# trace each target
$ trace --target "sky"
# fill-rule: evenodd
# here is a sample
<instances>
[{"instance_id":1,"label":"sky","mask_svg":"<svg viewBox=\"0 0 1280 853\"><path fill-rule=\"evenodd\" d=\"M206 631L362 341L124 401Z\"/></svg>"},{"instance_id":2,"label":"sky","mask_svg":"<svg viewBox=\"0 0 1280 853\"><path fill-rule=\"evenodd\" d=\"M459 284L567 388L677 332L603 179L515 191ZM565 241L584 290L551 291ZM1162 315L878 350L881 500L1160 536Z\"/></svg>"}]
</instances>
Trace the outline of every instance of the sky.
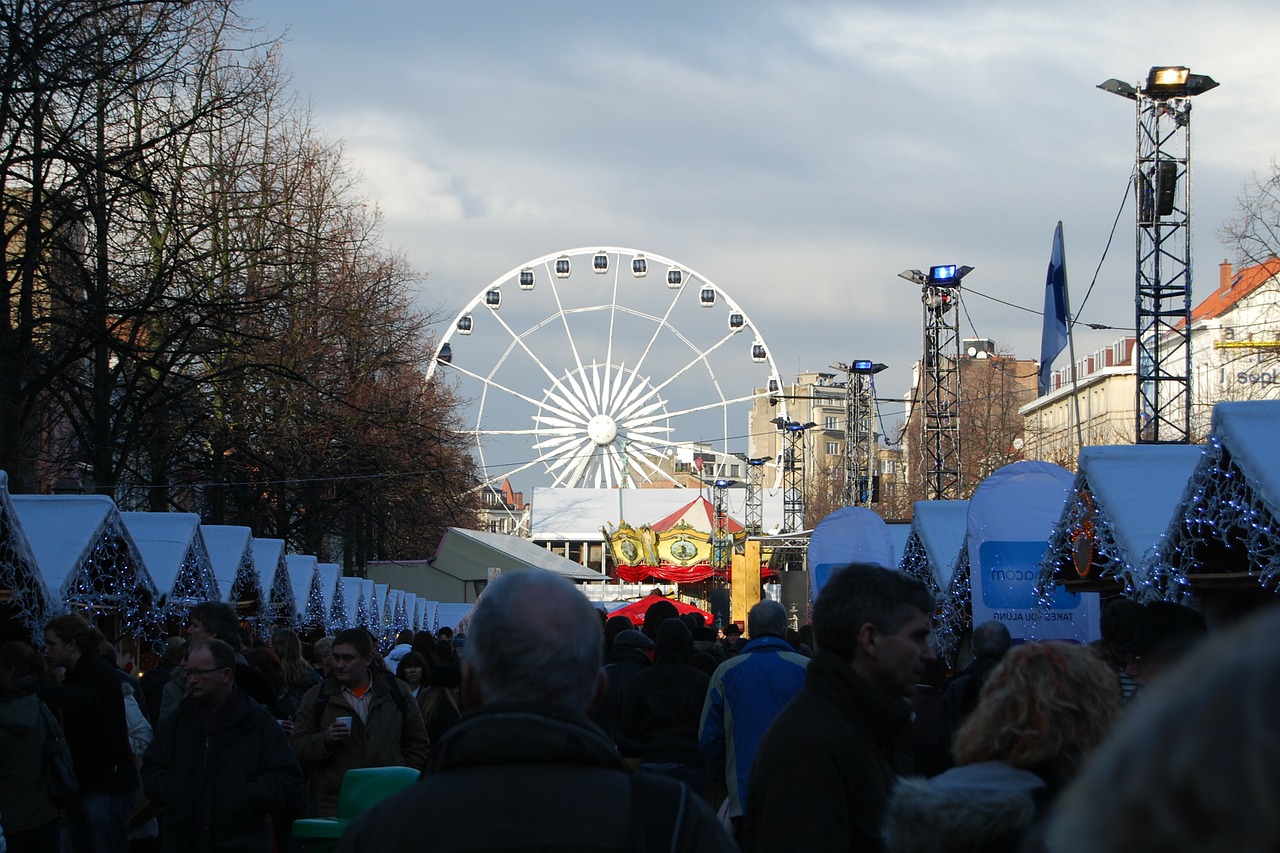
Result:
<instances>
[{"instance_id":1,"label":"sky","mask_svg":"<svg viewBox=\"0 0 1280 853\"><path fill-rule=\"evenodd\" d=\"M1134 104L1095 88L1111 76L1138 84L1152 65L1183 64L1221 84L1193 101L1193 303L1216 288L1219 262L1235 257L1220 235L1248 181L1269 172L1280 142L1273 40L1250 35L1280 32L1280 5L1250 0L1163 3L875 2L502 2L252 0L240 7L268 39L279 38L295 92L310 105L323 134L342 142L367 196L384 214L386 240L420 272L419 305L438 314L443 335L457 312L496 279L534 258L585 245L629 247L674 259L714 282L750 315L783 377L865 357L888 364L875 386L882 398L905 397L922 345L920 291L897 273L950 262L975 267L964 282L961 336L989 338L1021 358L1038 358L1046 271L1055 224L1064 224L1070 301L1079 321L1115 327L1076 334L1077 357L1118 339L1134 323L1134 212L1127 195L1135 144ZM882 403L880 416L889 428L902 416L902 404Z\"/></svg>"}]
</instances>

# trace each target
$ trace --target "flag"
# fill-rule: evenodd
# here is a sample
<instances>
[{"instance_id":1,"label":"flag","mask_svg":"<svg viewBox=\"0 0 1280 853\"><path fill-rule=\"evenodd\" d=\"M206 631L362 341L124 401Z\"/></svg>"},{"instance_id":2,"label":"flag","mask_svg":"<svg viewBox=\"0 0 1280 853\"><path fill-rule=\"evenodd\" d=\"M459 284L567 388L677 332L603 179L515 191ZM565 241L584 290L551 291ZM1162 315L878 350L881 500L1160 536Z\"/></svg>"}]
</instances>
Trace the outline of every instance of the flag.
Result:
<instances>
[{"instance_id":1,"label":"flag","mask_svg":"<svg viewBox=\"0 0 1280 853\"><path fill-rule=\"evenodd\" d=\"M1053 360L1061 353L1068 341L1067 286L1065 264L1065 254L1062 225L1060 220L1055 231L1050 262L1048 268L1045 293L1041 350L1039 368L1039 395L1046 395L1050 389Z\"/></svg>"}]
</instances>

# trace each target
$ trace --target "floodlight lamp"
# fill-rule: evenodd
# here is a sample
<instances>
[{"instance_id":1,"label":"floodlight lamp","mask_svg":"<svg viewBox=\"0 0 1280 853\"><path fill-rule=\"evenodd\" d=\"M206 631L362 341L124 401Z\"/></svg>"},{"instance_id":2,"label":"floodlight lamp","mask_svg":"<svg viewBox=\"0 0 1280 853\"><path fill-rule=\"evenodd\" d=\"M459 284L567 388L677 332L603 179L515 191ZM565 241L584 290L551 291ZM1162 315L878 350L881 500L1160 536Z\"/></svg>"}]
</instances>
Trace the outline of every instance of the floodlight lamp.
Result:
<instances>
[{"instance_id":1,"label":"floodlight lamp","mask_svg":"<svg viewBox=\"0 0 1280 853\"><path fill-rule=\"evenodd\" d=\"M853 371L858 372L863 372L871 370L873 363L871 360L854 360L852 367Z\"/></svg>"},{"instance_id":2,"label":"floodlight lamp","mask_svg":"<svg viewBox=\"0 0 1280 853\"><path fill-rule=\"evenodd\" d=\"M1216 87L1218 83L1205 75L1190 74L1188 67L1180 66L1157 66L1150 69L1143 94L1149 98L1163 100L1197 95Z\"/></svg>"},{"instance_id":3,"label":"floodlight lamp","mask_svg":"<svg viewBox=\"0 0 1280 853\"><path fill-rule=\"evenodd\" d=\"M917 284L921 285L925 284L927 280L925 275L919 270L913 269L903 271L898 274L899 277Z\"/></svg>"},{"instance_id":4,"label":"floodlight lamp","mask_svg":"<svg viewBox=\"0 0 1280 853\"><path fill-rule=\"evenodd\" d=\"M1107 92L1133 100L1137 100L1138 94L1137 89L1132 85L1127 82L1112 78L1097 85L1097 88Z\"/></svg>"},{"instance_id":5,"label":"floodlight lamp","mask_svg":"<svg viewBox=\"0 0 1280 853\"><path fill-rule=\"evenodd\" d=\"M714 481L714 486L717 488L723 489L727 488L731 485L731 481L726 479L718 479Z\"/></svg>"},{"instance_id":6,"label":"floodlight lamp","mask_svg":"<svg viewBox=\"0 0 1280 853\"><path fill-rule=\"evenodd\" d=\"M939 265L930 267L927 283L931 286L940 287L949 287L958 286L963 277L972 271L973 267L950 264L951 265Z\"/></svg>"}]
</instances>

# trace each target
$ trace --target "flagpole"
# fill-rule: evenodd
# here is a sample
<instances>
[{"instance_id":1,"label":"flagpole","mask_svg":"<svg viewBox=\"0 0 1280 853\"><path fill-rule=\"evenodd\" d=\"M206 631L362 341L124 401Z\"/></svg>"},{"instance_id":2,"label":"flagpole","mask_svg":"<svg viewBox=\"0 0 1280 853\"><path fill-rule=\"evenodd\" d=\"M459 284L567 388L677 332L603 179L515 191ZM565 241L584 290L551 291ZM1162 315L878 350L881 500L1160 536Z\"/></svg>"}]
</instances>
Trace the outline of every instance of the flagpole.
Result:
<instances>
[{"instance_id":1,"label":"flagpole","mask_svg":"<svg viewBox=\"0 0 1280 853\"><path fill-rule=\"evenodd\" d=\"M1071 366L1073 407L1075 419L1075 428L1077 440L1077 455L1083 448L1082 428L1080 409L1078 372L1074 348L1074 319L1070 309L1069 290L1065 259L1065 237L1063 236L1061 243L1064 311L1066 319L1069 355ZM1060 220L1057 227L1062 230L1062 224Z\"/></svg>"}]
</instances>

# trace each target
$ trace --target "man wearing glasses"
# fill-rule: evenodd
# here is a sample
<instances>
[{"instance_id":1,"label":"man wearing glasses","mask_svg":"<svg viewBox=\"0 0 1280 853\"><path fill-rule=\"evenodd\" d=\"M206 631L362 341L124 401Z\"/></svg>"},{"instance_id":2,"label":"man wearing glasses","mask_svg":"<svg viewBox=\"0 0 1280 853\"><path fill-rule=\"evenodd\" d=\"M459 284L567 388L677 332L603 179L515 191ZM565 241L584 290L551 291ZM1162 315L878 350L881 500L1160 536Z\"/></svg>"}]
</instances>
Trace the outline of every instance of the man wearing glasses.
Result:
<instances>
[{"instance_id":1,"label":"man wearing glasses","mask_svg":"<svg viewBox=\"0 0 1280 853\"><path fill-rule=\"evenodd\" d=\"M143 756L142 776L147 797L164 808L161 814L161 841L164 851L203 849L271 852L272 836L268 815L296 801L302 781L300 769L282 729L270 712L235 685L235 652L225 641L213 639L195 643L188 658L187 693L175 712L162 719L151 744Z\"/></svg>"}]
</instances>

